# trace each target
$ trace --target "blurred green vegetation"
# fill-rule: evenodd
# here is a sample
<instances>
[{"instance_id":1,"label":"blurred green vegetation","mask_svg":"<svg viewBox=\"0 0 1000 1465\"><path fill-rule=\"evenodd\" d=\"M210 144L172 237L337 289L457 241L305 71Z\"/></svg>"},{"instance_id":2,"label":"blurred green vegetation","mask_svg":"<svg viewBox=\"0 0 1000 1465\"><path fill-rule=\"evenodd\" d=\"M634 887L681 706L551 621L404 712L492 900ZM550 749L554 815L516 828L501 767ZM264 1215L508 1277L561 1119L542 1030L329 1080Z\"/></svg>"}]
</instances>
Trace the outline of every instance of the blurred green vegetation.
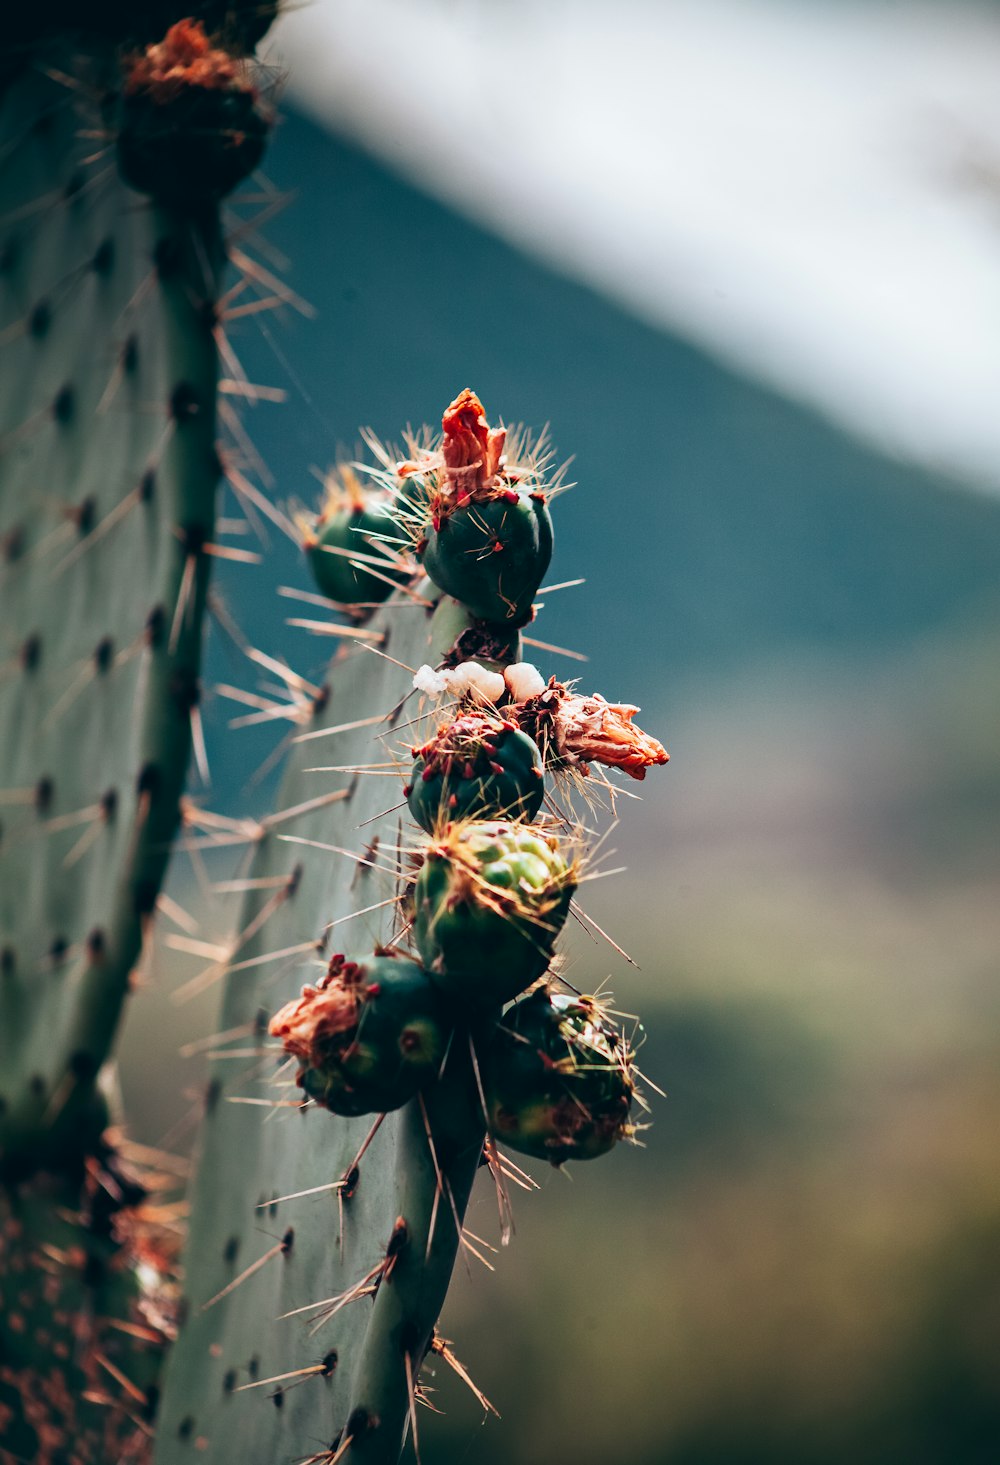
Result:
<instances>
[{"instance_id":1,"label":"blurred green vegetation","mask_svg":"<svg viewBox=\"0 0 1000 1465\"><path fill-rule=\"evenodd\" d=\"M407 420L430 419L466 383L507 419L551 420L558 445L575 453L580 488L558 501L556 581L586 574L588 586L551 598L538 634L590 652L585 689L645 702L642 722L669 744L672 765L652 775L612 840L630 873L586 887L586 908L638 961L638 972L576 932L567 969L579 986L611 985L620 1008L641 1013L648 1035L641 1066L668 1096L654 1097L643 1145L566 1176L536 1168L541 1194L514 1194L517 1236L489 1273L460 1274L443 1324L459 1355L506 1418L482 1426L476 1402L439 1368L433 1397L448 1413L421 1416L424 1461L668 1465L986 1465L1000 1457L1000 1192L995 1155L1000 1111L999 901L1000 505L879 455L458 220L357 153L292 116L270 160L275 183L306 195L267 230L320 319L273 335L293 375L247 327L235 340L251 378L290 386L292 404L255 411L249 427L283 498L314 495L309 463L322 467L363 422L390 436ZM124 1085L143 1138L157 1140L195 1101L198 1070L148 1057L152 1047L211 1030L211 1011L170 1008L175 959L162 952L132 1015ZM307 585L293 550L279 545L262 572L222 567L223 594L251 638L309 675L320 668L327 648L286 627L273 582ZM214 804L233 814L267 802L267 785L245 790L246 775L273 745L275 734L225 733L226 706L208 701ZM188 867L176 869L175 891L214 936L230 916L198 898ZM496 1200L485 1186L469 1218L473 1232L496 1241ZM253 681L222 637L213 650L215 677Z\"/></svg>"}]
</instances>

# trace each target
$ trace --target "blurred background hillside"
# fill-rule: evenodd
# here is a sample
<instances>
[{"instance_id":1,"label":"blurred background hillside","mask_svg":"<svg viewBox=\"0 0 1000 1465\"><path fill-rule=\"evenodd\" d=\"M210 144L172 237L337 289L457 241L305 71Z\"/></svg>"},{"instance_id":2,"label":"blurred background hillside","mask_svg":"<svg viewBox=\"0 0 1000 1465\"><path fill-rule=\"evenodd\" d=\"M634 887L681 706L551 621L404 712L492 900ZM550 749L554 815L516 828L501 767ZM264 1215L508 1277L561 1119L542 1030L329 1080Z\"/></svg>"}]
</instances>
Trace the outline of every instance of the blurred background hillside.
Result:
<instances>
[{"instance_id":1,"label":"blurred background hillside","mask_svg":"<svg viewBox=\"0 0 1000 1465\"><path fill-rule=\"evenodd\" d=\"M404 423L434 422L461 386L474 386L493 417L550 426L578 487L557 501L554 581L587 578L546 603L537 634L589 654L588 666L538 654L544 668L643 707L642 722L671 749L612 839L629 874L593 884L586 906L640 966L579 938L571 943L572 980L589 989L604 982L647 1027L643 1067L662 1087L643 1146L565 1176L536 1169L542 1192L515 1198L517 1235L492 1274L459 1275L444 1321L457 1352L506 1418L482 1425L475 1401L443 1377L421 1439L424 1461L668 1465L986 1465L1000 1458L1000 988L1000 759L1000 411L1000 106L1000 11L994 6L756 0L592 4L585 0L319 0L278 26L272 51L293 77L267 171L271 188L297 195L264 232L315 319L240 321L233 340L250 380L283 387L288 402L255 406L246 423L281 501L318 497L315 477L365 424L392 439ZM149 1073L149 1046L211 1030L209 1009L175 1008L168 998L193 967L163 950L129 1020L124 1085L144 1139L182 1128L198 1073L189 1064ZM319 678L328 645L288 626L276 584L311 588L292 545L272 542L264 567L222 566L220 592L254 644ZM275 783L249 778L278 741L274 730L226 731L233 705L207 698L212 807L234 814L266 808ZM212 644L208 680L253 685L253 670L221 634ZM231 915L200 906L189 867L177 867L172 889L213 938ZM471 1229L495 1237L495 1201L475 1200Z\"/></svg>"}]
</instances>

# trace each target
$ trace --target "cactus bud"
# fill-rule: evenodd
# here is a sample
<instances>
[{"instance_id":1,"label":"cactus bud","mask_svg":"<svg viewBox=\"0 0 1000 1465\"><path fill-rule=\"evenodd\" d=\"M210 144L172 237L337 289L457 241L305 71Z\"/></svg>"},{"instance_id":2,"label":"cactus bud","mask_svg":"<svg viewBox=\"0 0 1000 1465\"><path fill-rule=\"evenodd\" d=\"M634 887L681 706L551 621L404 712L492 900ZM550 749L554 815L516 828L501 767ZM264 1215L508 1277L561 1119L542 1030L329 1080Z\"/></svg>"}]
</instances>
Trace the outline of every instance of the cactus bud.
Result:
<instances>
[{"instance_id":1,"label":"cactus bud","mask_svg":"<svg viewBox=\"0 0 1000 1465\"><path fill-rule=\"evenodd\" d=\"M532 602L551 559L553 541L551 522L543 493L536 485L529 489L517 472L506 469L503 457L505 430L489 428L479 399L467 388L444 413L443 468L430 501L430 523L423 551L424 568L435 583L468 608L474 616L492 622L526 623L532 616Z\"/></svg>"},{"instance_id":2,"label":"cactus bud","mask_svg":"<svg viewBox=\"0 0 1000 1465\"><path fill-rule=\"evenodd\" d=\"M211 44L200 21L185 18L169 28L164 39L127 62L117 143L119 167L127 184L179 209L197 207L228 194L256 167L261 159L270 123L244 63Z\"/></svg>"},{"instance_id":3,"label":"cactus bud","mask_svg":"<svg viewBox=\"0 0 1000 1465\"><path fill-rule=\"evenodd\" d=\"M414 888L415 940L430 979L457 1000L472 1004L497 1004L511 999L542 975L551 960L555 939L564 924L576 883L575 867L563 860L554 837L530 825L495 821L453 825L429 845Z\"/></svg>"},{"instance_id":4,"label":"cactus bud","mask_svg":"<svg viewBox=\"0 0 1000 1465\"><path fill-rule=\"evenodd\" d=\"M532 819L538 813L544 794L544 778L538 749L530 738L511 724L493 717L467 713L442 726L426 744L417 748L406 801L415 820L430 834L447 820L486 818Z\"/></svg>"},{"instance_id":5,"label":"cactus bud","mask_svg":"<svg viewBox=\"0 0 1000 1465\"><path fill-rule=\"evenodd\" d=\"M558 1164L571 1159L592 1159L608 1152L619 1140L632 1137L629 1115L634 1091L633 1069L634 1057L630 1044L593 998L554 993L542 987L510 1009L496 1028L482 1065L490 1129L493 1136L516 1151Z\"/></svg>"},{"instance_id":6,"label":"cactus bud","mask_svg":"<svg viewBox=\"0 0 1000 1465\"><path fill-rule=\"evenodd\" d=\"M384 545L386 536L393 536L396 527L389 496L363 486L351 468L344 466L328 475L323 506L313 523L303 525L303 544L316 584L322 593L341 605L384 601L397 583L405 581L409 577L390 547Z\"/></svg>"},{"instance_id":7,"label":"cactus bud","mask_svg":"<svg viewBox=\"0 0 1000 1465\"><path fill-rule=\"evenodd\" d=\"M335 1113L348 1116L389 1111L399 1108L436 1074L445 1054L450 1028L426 974L411 960L375 955L356 962L335 954L323 979L317 986L305 986L301 997L287 1004L271 1020L269 1031L303 1064L296 1081L313 1100Z\"/></svg>"}]
</instances>

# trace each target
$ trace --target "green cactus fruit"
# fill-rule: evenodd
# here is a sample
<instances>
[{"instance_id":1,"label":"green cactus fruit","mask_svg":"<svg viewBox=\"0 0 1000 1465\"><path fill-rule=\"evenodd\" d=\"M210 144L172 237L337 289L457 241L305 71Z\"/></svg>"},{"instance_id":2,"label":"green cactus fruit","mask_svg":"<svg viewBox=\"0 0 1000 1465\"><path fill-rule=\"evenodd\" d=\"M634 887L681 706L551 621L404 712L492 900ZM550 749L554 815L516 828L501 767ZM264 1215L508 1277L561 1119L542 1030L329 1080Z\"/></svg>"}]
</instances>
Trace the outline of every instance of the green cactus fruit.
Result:
<instances>
[{"instance_id":1,"label":"green cactus fruit","mask_svg":"<svg viewBox=\"0 0 1000 1465\"><path fill-rule=\"evenodd\" d=\"M400 1107L437 1074L446 1051L450 1025L442 1011L438 995L419 966L408 960L378 955L355 961L335 954L323 979L316 987L307 985L298 999L284 1006L271 1021L270 1030L303 1065L297 1082L315 1102L337 1114L350 1117L388 1112Z\"/></svg>"},{"instance_id":2,"label":"green cactus fruit","mask_svg":"<svg viewBox=\"0 0 1000 1465\"><path fill-rule=\"evenodd\" d=\"M416 749L411 778L405 792L411 814L424 830L433 834L445 821L503 817L528 821L538 813L544 794L544 778L539 751L533 740L508 721L470 712L443 725L426 744Z\"/></svg>"},{"instance_id":3,"label":"green cactus fruit","mask_svg":"<svg viewBox=\"0 0 1000 1465\"><path fill-rule=\"evenodd\" d=\"M474 616L492 622L525 625L531 618L533 601L550 562L553 548L552 524L544 495L539 491L524 492L512 486L504 488L499 496L452 509L431 523L423 553L425 571L436 584L467 607Z\"/></svg>"},{"instance_id":4,"label":"green cactus fruit","mask_svg":"<svg viewBox=\"0 0 1000 1465\"><path fill-rule=\"evenodd\" d=\"M241 60L212 46L200 21L184 19L171 26L164 39L133 58L128 66L120 106L117 145L119 167L125 181L133 188L175 208L195 210L228 194L257 167L262 157L271 121Z\"/></svg>"},{"instance_id":5,"label":"green cactus fruit","mask_svg":"<svg viewBox=\"0 0 1000 1465\"><path fill-rule=\"evenodd\" d=\"M409 578L409 571L386 542L387 537L399 539L391 498L386 495L365 487L349 467L345 466L328 475L324 504L316 520L303 526L303 546L316 583L322 593L339 604L382 603L396 586Z\"/></svg>"},{"instance_id":6,"label":"green cactus fruit","mask_svg":"<svg viewBox=\"0 0 1000 1465\"><path fill-rule=\"evenodd\" d=\"M510 1009L497 1026L481 1063L490 1129L494 1137L516 1151L557 1164L598 1157L632 1134L629 1117L634 1091L632 1047L593 998L551 992L543 986Z\"/></svg>"},{"instance_id":7,"label":"green cactus fruit","mask_svg":"<svg viewBox=\"0 0 1000 1465\"><path fill-rule=\"evenodd\" d=\"M574 866L563 860L554 837L535 826L499 821L453 825L429 845L414 888L414 935L420 955L431 979L456 1000L476 1005L506 1002L531 985L549 966L556 937L564 924L576 883Z\"/></svg>"}]
</instances>

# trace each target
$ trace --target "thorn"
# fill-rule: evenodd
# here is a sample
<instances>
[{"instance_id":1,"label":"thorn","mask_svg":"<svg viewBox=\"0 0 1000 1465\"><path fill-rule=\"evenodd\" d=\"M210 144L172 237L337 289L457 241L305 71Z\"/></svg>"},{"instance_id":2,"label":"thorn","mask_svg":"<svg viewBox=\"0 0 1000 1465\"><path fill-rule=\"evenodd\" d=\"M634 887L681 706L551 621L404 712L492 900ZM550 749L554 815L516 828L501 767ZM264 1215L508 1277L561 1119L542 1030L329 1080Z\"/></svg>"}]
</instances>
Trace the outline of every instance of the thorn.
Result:
<instances>
[{"instance_id":1,"label":"thorn","mask_svg":"<svg viewBox=\"0 0 1000 1465\"><path fill-rule=\"evenodd\" d=\"M202 1304L201 1311L206 1311L232 1292L237 1287L263 1267L268 1261L279 1255L287 1255L291 1248L294 1235L293 1229L289 1228L278 1242L247 1268L236 1278L206 1303Z\"/></svg>"}]
</instances>

